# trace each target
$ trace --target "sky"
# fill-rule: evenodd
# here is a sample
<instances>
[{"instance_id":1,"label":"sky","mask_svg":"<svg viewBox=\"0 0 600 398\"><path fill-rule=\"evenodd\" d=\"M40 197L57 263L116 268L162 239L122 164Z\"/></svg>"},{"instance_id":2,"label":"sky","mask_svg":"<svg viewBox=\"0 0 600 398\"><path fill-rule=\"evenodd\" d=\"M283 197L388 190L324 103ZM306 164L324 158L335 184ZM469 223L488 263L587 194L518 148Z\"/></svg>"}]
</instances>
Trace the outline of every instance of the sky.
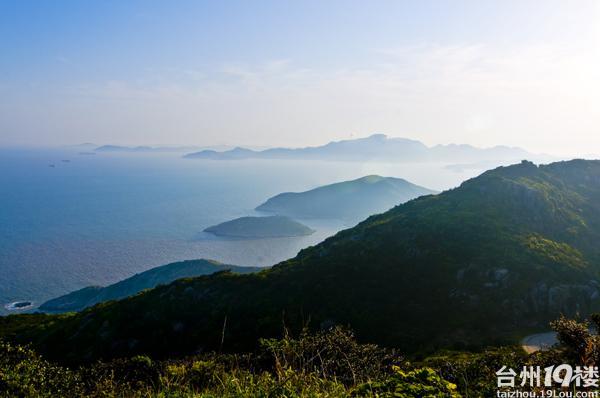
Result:
<instances>
[{"instance_id":1,"label":"sky","mask_svg":"<svg viewBox=\"0 0 600 398\"><path fill-rule=\"evenodd\" d=\"M84 143L135 145L213 145L306 146L378 133L420 140L428 145L462 143L483 146L503 145L520 146L534 152L579 156L600 153L600 0L519 0L271 1L136 1L0 0L0 145L56 145Z\"/></svg>"}]
</instances>

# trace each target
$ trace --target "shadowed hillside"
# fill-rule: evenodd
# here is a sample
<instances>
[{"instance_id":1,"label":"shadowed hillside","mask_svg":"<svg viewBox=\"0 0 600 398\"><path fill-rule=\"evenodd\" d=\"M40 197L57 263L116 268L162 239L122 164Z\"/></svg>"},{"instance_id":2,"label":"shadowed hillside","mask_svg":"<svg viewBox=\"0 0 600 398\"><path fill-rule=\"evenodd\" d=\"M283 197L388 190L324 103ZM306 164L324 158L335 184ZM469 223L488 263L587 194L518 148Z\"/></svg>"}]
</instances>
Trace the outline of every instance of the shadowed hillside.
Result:
<instances>
[{"instance_id":1,"label":"shadowed hillside","mask_svg":"<svg viewBox=\"0 0 600 398\"><path fill-rule=\"evenodd\" d=\"M121 299L138 293L143 290L153 288L159 285L170 283L177 279L211 274L215 272L227 270L238 273L254 272L261 269L256 267L247 267L223 264L210 260L189 260L156 267L105 287L99 286L90 286L47 301L40 306L39 310L50 312L57 312L78 311L101 302Z\"/></svg>"}]
</instances>

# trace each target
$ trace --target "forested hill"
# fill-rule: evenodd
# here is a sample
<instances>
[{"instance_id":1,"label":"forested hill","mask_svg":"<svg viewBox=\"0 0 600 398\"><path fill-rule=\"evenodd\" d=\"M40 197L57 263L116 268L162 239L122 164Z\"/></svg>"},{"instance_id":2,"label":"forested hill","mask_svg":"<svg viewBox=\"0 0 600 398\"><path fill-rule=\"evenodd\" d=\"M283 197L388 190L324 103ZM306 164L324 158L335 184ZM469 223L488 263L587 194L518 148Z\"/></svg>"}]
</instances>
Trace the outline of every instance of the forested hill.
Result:
<instances>
[{"instance_id":1,"label":"forested hill","mask_svg":"<svg viewBox=\"0 0 600 398\"><path fill-rule=\"evenodd\" d=\"M144 353L165 357L210 349L241 350L254 348L259 338L280 335L284 325L293 331L304 325L317 329L336 324L351 325L360 339L400 348L406 352L413 353L438 347L457 347L513 342L524 334L544 327L560 314L586 313L600 307L600 287L597 281L600 269L600 161L573 160L539 167L529 162L493 170L439 195L421 197L365 221L299 253L296 257L257 274L239 275L228 273L177 281L125 300L103 304L70 316L13 316L1 320L0 329L6 338L21 341L32 341L35 347L52 357L70 360L84 360Z\"/></svg>"},{"instance_id":2,"label":"forested hill","mask_svg":"<svg viewBox=\"0 0 600 398\"><path fill-rule=\"evenodd\" d=\"M153 288L159 285L170 283L180 278L207 275L226 270L237 273L257 272L260 268L224 264L211 260L197 259L172 263L150 269L105 287L99 286L89 286L45 302L38 308L43 312L62 312L77 311L102 302L121 299L138 293L143 290Z\"/></svg>"},{"instance_id":3,"label":"forested hill","mask_svg":"<svg viewBox=\"0 0 600 398\"><path fill-rule=\"evenodd\" d=\"M370 175L358 179L321 186L305 192L287 192L274 196L255 209L259 211L301 218L309 218L340 219L352 222L358 222L371 215L388 210L394 206L423 195L434 194L436 192L409 182L403 179Z\"/></svg>"}]
</instances>

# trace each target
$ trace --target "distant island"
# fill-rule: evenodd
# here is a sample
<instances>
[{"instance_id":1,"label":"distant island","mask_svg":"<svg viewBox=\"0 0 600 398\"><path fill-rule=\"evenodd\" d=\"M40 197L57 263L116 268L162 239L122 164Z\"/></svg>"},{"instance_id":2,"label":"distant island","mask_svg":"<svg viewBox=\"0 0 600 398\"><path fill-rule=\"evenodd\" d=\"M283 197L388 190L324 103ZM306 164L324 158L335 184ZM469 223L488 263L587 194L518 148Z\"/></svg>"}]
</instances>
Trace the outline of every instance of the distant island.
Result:
<instances>
[{"instance_id":1,"label":"distant island","mask_svg":"<svg viewBox=\"0 0 600 398\"><path fill-rule=\"evenodd\" d=\"M269 238L306 236L315 232L308 227L294 220L284 216L268 216L266 217L242 217L207 228L203 231L219 236L242 238Z\"/></svg>"},{"instance_id":2,"label":"distant island","mask_svg":"<svg viewBox=\"0 0 600 398\"><path fill-rule=\"evenodd\" d=\"M438 192L411 183L403 179L370 175L359 179L322 186L308 191L296 193L290 192L276 195L257 207L255 210L293 217L306 218L339 219L351 221L359 221L367 217L390 209L395 206L424 195L434 194Z\"/></svg>"},{"instance_id":3,"label":"distant island","mask_svg":"<svg viewBox=\"0 0 600 398\"><path fill-rule=\"evenodd\" d=\"M226 151L231 149L231 146L223 145L197 146L190 145L184 146L149 146L145 145L135 146L107 145L96 146L92 148L95 152L134 153L184 153L196 151Z\"/></svg>"},{"instance_id":4,"label":"distant island","mask_svg":"<svg viewBox=\"0 0 600 398\"><path fill-rule=\"evenodd\" d=\"M383 134L375 134L365 138L337 141L320 146L301 148L274 148L262 150L255 150L238 147L227 151L205 150L188 154L183 157L191 159L226 160L259 159L297 159L320 160L353 161L419 162L453 162L504 161L519 161L523 159L549 160L549 156L536 156L518 147L497 146L489 148L480 148L469 145L462 145L452 144L429 147L419 141L403 138L391 138Z\"/></svg>"},{"instance_id":5,"label":"distant island","mask_svg":"<svg viewBox=\"0 0 600 398\"><path fill-rule=\"evenodd\" d=\"M95 149L96 152L151 152L155 153L168 152L183 152L196 151L200 149L199 147L190 146L174 147L160 147L140 146L128 147L130 146L107 145L103 145Z\"/></svg>"},{"instance_id":6,"label":"distant island","mask_svg":"<svg viewBox=\"0 0 600 398\"><path fill-rule=\"evenodd\" d=\"M44 312L65 312L78 311L102 302L121 299L137 294L143 290L170 283L181 278L202 276L228 270L235 273L246 273L255 272L261 269L257 267L248 267L224 264L210 260L199 259L173 263L157 267L105 287L99 286L89 286L45 302L38 309Z\"/></svg>"},{"instance_id":7,"label":"distant island","mask_svg":"<svg viewBox=\"0 0 600 398\"><path fill-rule=\"evenodd\" d=\"M100 145L93 143L89 142L85 142L85 143L76 144L72 145L66 145L62 147L63 149L72 150L78 150L82 151L93 150L93 149L98 147Z\"/></svg>"}]
</instances>

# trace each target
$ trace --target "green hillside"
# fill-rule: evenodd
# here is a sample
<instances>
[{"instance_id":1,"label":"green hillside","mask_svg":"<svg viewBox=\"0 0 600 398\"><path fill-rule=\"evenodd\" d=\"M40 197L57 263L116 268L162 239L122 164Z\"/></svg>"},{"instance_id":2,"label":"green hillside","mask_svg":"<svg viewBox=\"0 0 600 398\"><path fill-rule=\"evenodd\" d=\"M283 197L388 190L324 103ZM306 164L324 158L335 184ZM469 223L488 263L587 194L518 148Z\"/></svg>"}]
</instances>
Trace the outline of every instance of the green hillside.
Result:
<instances>
[{"instance_id":1,"label":"green hillside","mask_svg":"<svg viewBox=\"0 0 600 398\"><path fill-rule=\"evenodd\" d=\"M242 217L213 226L207 228L203 231L219 236L239 238L264 238L293 237L311 235L315 231L302 224L285 216L269 216L265 217Z\"/></svg>"},{"instance_id":2,"label":"green hillside","mask_svg":"<svg viewBox=\"0 0 600 398\"><path fill-rule=\"evenodd\" d=\"M397 347L408 353L420 353L440 347L456 348L514 342L525 333L546 327L548 321L562 314L587 313L600 307L600 291L597 279L600 268L600 162L576 160L537 167L528 162L487 172L453 190L434 196L425 196L368 219L353 228L341 232L320 244L302 251L294 258L259 273L240 275L226 272L204 277L180 280L122 301L105 303L70 316L19 315L0 319L0 331L6 338L20 342L32 341L36 349L51 357L66 360L88 360L146 353L159 358L215 349L228 351L254 349L260 337L280 336L284 325L291 331L305 326L317 330L335 324L352 326L360 340Z\"/></svg>"},{"instance_id":3,"label":"green hillside","mask_svg":"<svg viewBox=\"0 0 600 398\"><path fill-rule=\"evenodd\" d=\"M255 210L293 217L306 218L339 219L358 222L371 215L386 211L397 205L421 196L432 194L436 192L411 183L403 179L370 175L355 180L342 182L323 186L304 192L288 192L274 196L256 208Z\"/></svg>"},{"instance_id":4,"label":"green hillside","mask_svg":"<svg viewBox=\"0 0 600 398\"><path fill-rule=\"evenodd\" d=\"M153 288L159 285L170 283L177 279L211 274L217 272L227 270L238 273L256 272L261 268L237 266L219 263L215 261L199 259L178 262L156 267L105 287L95 286L89 286L45 302L38 308L43 312L58 312L79 311L85 308L102 302L121 299L138 293L143 290Z\"/></svg>"}]
</instances>

